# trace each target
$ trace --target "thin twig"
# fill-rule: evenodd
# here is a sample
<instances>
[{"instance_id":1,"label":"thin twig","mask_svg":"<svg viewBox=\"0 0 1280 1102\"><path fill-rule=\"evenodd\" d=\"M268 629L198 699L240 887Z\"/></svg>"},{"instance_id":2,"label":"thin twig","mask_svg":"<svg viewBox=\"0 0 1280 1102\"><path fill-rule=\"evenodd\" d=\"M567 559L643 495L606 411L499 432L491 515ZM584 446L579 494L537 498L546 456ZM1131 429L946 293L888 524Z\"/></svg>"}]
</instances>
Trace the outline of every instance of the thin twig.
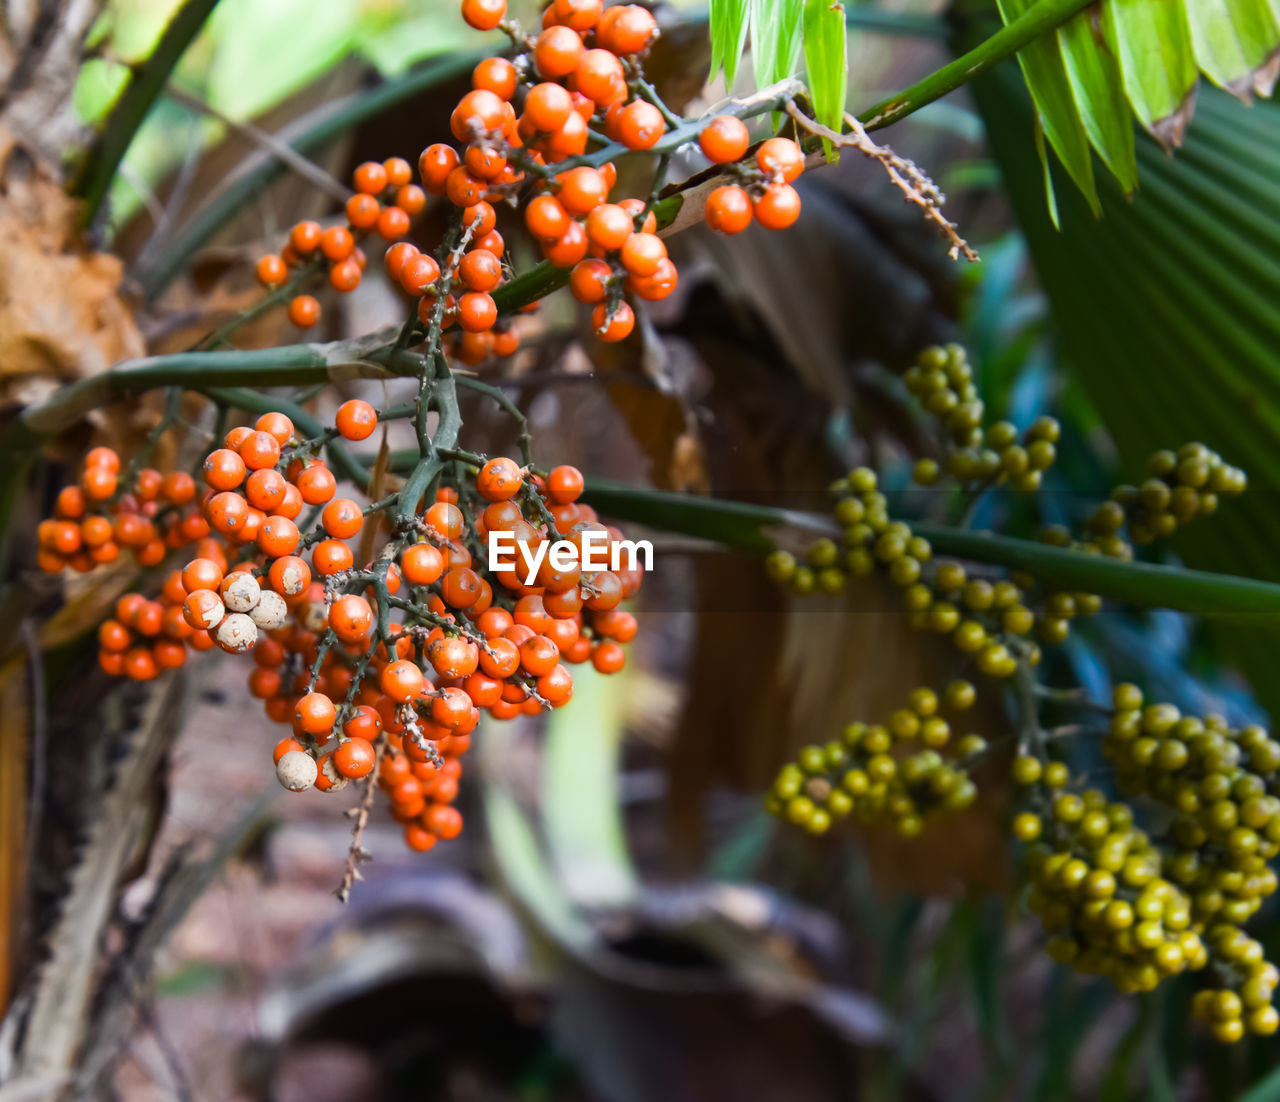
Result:
<instances>
[{"instance_id":1,"label":"thin twig","mask_svg":"<svg viewBox=\"0 0 1280 1102\"><path fill-rule=\"evenodd\" d=\"M902 191L908 202L919 207L927 219L937 226L950 243L950 255L954 259L963 254L969 261L978 261L978 255L958 233L956 225L946 218L942 210L945 196L933 181L909 159L899 156L887 147L876 144L856 117L846 113L844 119L850 130L841 134L818 123L806 115L790 100L785 106L786 112L802 129L839 147L851 148L880 163L893 183Z\"/></svg>"},{"instance_id":2,"label":"thin twig","mask_svg":"<svg viewBox=\"0 0 1280 1102\"><path fill-rule=\"evenodd\" d=\"M195 112L205 114L221 123L259 148L270 154L295 173L340 202L345 202L352 193L330 174L274 135L250 123L233 119L218 109L170 84L166 89L166 96Z\"/></svg>"},{"instance_id":3,"label":"thin twig","mask_svg":"<svg viewBox=\"0 0 1280 1102\"><path fill-rule=\"evenodd\" d=\"M375 744L375 758L374 765L365 782L365 788L359 805L355 810L353 831L344 872L341 882L335 893L340 902L346 903L356 880L361 879L358 866L372 857L362 846L362 837L367 826L377 788L377 781L381 764L387 748L387 738L383 731Z\"/></svg>"}]
</instances>

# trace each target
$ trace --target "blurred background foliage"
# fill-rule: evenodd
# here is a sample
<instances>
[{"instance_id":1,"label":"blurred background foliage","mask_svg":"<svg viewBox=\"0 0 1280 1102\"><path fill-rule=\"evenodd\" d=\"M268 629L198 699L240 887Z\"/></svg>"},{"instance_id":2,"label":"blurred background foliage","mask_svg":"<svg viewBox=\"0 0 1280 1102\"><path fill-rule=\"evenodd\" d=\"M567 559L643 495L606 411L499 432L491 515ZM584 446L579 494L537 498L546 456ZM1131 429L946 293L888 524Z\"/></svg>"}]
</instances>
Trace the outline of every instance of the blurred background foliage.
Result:
<instances>
[{"instance_id":1,"label":"blurred background foliage","mask_svg":"<svg viewBox=\"0 0 1280 1102\"><path fill-rule=\"evenodd\" d=\"M1185 981L1133 999L1049 964L1020 906L997 768L975 810L909 844L871 832L811 840L764 816L759 797L779 762L855 718L880 719L914 686L950 677L955 656L908 631L892 594L864 586L842 598L793 601L772 590L757 559L709 542L656 533L661 560L643 595L636 665L623 678L583 678L575 705L547 722L483 731L481 780L464 795L469 830L450 852L411 864L381 854L346 912L325 894L346 837L292 808L259 809L255 766L207 803L208 742L254 758L266 738L232 680L197 674L178 741L124 708L88 750L69 711L108 699L75 635L96 613L74 612L45 668L50 689L82 682L48 717L49 768L70 771L44 807L26 928L44 931L89 854L82 838L122 760L111 739L166 738L146 847L119 857L118 880L153 904L109 916L126 935L115 961L135 987L100 985L85 1030L79 1087L87 1094L282 1097L562 1099L1280 1099L1276 1040L1219 1050L1190 1029ZM848 465L873 460L900 502L909 502L909 465L932 444L898 377L924 344L955 338L968 346L991 418L1056 414L1066 429L1042 515L996 499L977 522L1027 536L1040 522L1076 519L1156 448L1200 438L1252 475L1247 496L1175 540L1166 560L1278 581L1280 270L1280 110L1267 102L1248 108L1202 81L1183 147L1172 158L1123 112L1137 178L1096 172L1087 143L1067 174L1096 181L1098 208L1046 157L1025 82L1013 61L893 127L891 144L934 173L982 262L960 269L874 165L851 156L803 179L804 216L791 233L723 239L693 228L669 241L683 281L637 345L600 347L565 302L547 302L526 349L501 380L532 419L539 456L633 483L807 508ZM408 155L446 133L448 107L466 85L466 52L493 46L462 27L452 0L219 0L134 136L92 229L122 260L149 349L166 350L252 298L245 260L293 218L336 210L335 200L277 159L264 133L292 143L338 180L367 156ZM1223 710L1242 723L1276 713L1275 628L1246 621L1208 629L1185 616L1112 608L1079 631L1046 669L1047 680L1105 697L1113 680L1133 680L1190 711ZM1001 26L994 3L897 0L847 6L848 103L856 110L901 90ZM177 0L109 0L74 92L79 118L101 128L180 6ZM660 5L665 32L652 71L666 99L692 114L774 72L756 60L703 87L712 60L705 9L694 1ZM396 296L373 280L327 321L327 336L350 336L396 318ZM98 418L95 431L119 441L140 436L156 416L145 403ZM214 929L221 906L239 907L273 947L260 953ZM474 447L500 451L509 429L473 410ZM1008 721L993 695L973 719L983 734L999 735ZM1096 744L1076 739L1074 768L1104 776ZM41 937L27 933L17 979L47 958ZM270 317L250 332L256 346L293 339ZM1263 944L1280 949L1274 907L1257 922ZM36 476L30 511L56 482L56 467ZM81 750L73 764L57 757L58 733ZM528 24L539 5L511 4Z\"/></svg>"}]
</instances>

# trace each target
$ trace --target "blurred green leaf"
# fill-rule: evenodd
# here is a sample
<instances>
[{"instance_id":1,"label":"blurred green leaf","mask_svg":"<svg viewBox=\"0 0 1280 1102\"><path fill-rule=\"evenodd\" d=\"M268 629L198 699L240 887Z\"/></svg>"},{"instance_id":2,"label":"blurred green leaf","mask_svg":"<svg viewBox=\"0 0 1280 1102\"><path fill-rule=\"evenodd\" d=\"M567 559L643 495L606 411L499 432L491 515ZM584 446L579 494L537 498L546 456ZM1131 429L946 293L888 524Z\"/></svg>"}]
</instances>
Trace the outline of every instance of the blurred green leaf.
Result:
<instances>
[{"instance_id":1,"label":"blurred green leaf","mask_svg":"<svg viewBox=\"0 0 1280 1102\"><path fill-rule=\"evenodd\" d=\"M1272 1071L1247 1091L1238 1097L1237 1102L1280 1102L1280 1067Z\"/></svg>"},{"instance_id":2,"label":"blurred green leaf","mask_svg":"<svg viewBox=\"0 0 1280 1102\"><path fill-rule=\"evenodd\" d=\"M712 52L711 73L712 78L723 68L727 86L732 87L745 45L749 21L749 0L710 0L710 25Z\"/></svg>"},{"instance_id":3,"label":"blurred green leaf","mask_svg":"<svg viewBox=\"0 0 1280 1102\"><path fill-rule=\"evenodd\" d=\"M752 0L750 24L753 71L757 87L765 87L793 73L799 51L803 21L804 0Z\"/></svg>"},{"instance_id":4,"label":"blurred green leaf","mask_svg":"<svg viewBox=\"0 0 1280 1102\"><path fill-rule=\"evenodd\" d=\"M211 106L234 119L249 119L311 82L354 49L360 39L362 5L347 3L315 4L312 0L221 0L211 27L217 44L207 79L206 98Z\"/></svg>"},{"instance_id":5,"label":"blurred green leaf","mask_svg":"<svg viewBox=\"0 0 1280 1102\"><path fill-rule=\"evenodd\" d=\"M1118 58L1127 94L1136 114L1146 128L1156 134L1165 132L1183 109L1196 82L1197 70L1183 3L1178 0L1107 0L1103 7L1103 20L1107 42ZM1174 130L1180 129L1180 124L1174 122Z\"/></svg>"},{"instance_id":6,"label":"blurred green leaf","mask_svg":"<svg viewBox=\"0 0 1280 1102\"><path fill-rule=\"evenodd\" d=\"M1099 212L1088 136L1075 101L1057 36L1050 34L1034 40L1018 52L1018 60L1035 104L1044 135L1075 183ZM1035 0L997 0L1006 25L1035 6Z\"/></svg>"},{"instance_id":7,"label":"blurred green leaf","mask_svg":"<svg viewBox=\"0 0 1280 1102\"><path fill-rule=\"evenodd\" d=\"M553 712L548 722L544 752L541 809L551 860L569 898L582 907L621 907L633 902L638 892L638 880L630 860L621 813L619 760L623 734L623 708L626 677L605 677L586 667L574 670L573 706Z\"/></svg>"},{"instance_id":8,"label":"blurred green leaf","mask_svg":"<svg viewBox=\"0 0 1280 1102\"><path fill-rule=\"evenodd\" d=\"M1057 35L1068 80L1086 132L1092 145L1108 168L1115 174L1126 192L1132 192L1137 183L1132 117L1125 95L1122 76L1115 58L1102 40L1102 33L1097 8L1089 8L1058 28Z\"/></svg>"},{"instance_id":9,"label":"blurred green leaf","mask_svg":"<svg viewBox=\"0 0 1280 1102\"><path fill-rule=\"evenodd\" d=\"M804 54L807 77L817 121L836 131L842 130L847 88L847 42L844 6L837 0L804 0ZM829 160L838 159L838 153L830 143L825 143L826 154Z\"/></svg>"}]
</instances>

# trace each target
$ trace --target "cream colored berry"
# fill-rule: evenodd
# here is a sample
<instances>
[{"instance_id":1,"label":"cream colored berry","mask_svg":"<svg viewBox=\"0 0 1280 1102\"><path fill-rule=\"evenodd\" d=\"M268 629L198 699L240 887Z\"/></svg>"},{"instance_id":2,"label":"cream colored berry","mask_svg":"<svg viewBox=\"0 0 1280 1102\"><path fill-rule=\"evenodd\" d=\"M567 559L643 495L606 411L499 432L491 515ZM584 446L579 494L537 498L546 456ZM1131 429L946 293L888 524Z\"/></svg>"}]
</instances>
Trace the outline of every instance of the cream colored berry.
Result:
<instances>
[{"instance_id":1,"label":"cream colored berry","mask_svg":"<svg viewBox=\"0 0 1280 1102\"><path fill-rule=\"evenodd\" d=\"M239 571L227 575L221 584L220 589L223 602L229 611L239 613L249 613L258 603L262 592L261 587L256 578L246 571Z\"/></svg>"},{"instance_id":2,"label":"cream colored berry","mask_svg":"<svg viewBox=\"0 0 1280 1102\"><path fill-rule=\"evenodd\" d=\"M302 620L303 627L310 631L317 633L325 631L328 626L328 610L325 604L317 602L308 603L303 611Z\"/></svg>"},{"instance_id":3,"label":"cream colored berry","mask_svg":"<svg viewBox=\"0 0 1280 1102\"><path fill-rule=\"evenodd\" d=\"M243 653L251 649L257 642L258 630L252 619L243 613L229 613L214 630L214 639L218 646L225 651L232 653Z\"/></svg>"},{"instance_id":4,"label":"cream colored berry","mask_svg":"<svg viewBox=\"0 0 1280 1102\"><path fill-rule=\"evenodd\" d=\"M276 766L276 775L280 784L289 791L300 792L312 787L318 775L318 768L314 759L304 751L294 750L283 754Z\"/></svg>"},{"instance_id":5,"label":"cream colored berry","mask_svg":"<svg viewBox=\"0 0 1280 1102\"><path fill-rule=\"evenodd\" d=\"M254 623L260 628L267 630L271 630L282 627L286 623L288 615L288 608L283 598L273 590L263 590L257 604L249 614Z\"/></svg>"}]
</instances>

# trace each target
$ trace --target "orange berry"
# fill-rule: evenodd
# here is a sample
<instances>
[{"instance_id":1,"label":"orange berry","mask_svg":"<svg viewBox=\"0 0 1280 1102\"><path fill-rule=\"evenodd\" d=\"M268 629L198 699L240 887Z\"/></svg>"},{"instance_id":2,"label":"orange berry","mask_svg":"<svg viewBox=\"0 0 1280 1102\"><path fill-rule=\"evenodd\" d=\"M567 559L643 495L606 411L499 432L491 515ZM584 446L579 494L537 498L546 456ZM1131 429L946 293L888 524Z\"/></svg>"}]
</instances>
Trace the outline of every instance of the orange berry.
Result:
<instances>
[{"instance_id":1,"label":"orange berry","mask_svg":"<svg viewBox=\"0 0 1280 1102\"><path fill-rule=\"evenodd\" d=\"M603 641L592 648L591 657L592 664L597 671L604 674L610 674L615 673L622 669L625 664L625 652L617 643L610 641Z\"/></svg>"},{"instance_id":2,"label":"orange berry","mask_svg":"<svg viewBox=\"0 0 1280 1102\"><path fill-rule=\"evenodd\" d=\"M359 595L347 594L336 598L329 611L329 625L339 639L347 643L355 643L367 636L373 626L373 612L367 600Z\"/></svg>"},{"instance_id":3,"label":"orange berry","mask_svg":"<svg viewBox=\"0 0 1280 1102\"><path fill-rule=\"evenodd\" d=\"M321 226L315 221L305 221L295 224L290 233L289 242L297 253L304 256L313 252L320 246L323 230Z\"/></svg>"},{"instance_id":4,"label":"orange berry","mask_svg":"<svg viewBox=\"0 0 1280 1102\"><path fill-rule=\"evenodd\" d=\"M322 525L328 534L337 539L348 539L357 534L363 525L363 517L361 508L355 501L348 499L335 499L325 506L321 517Z\"/></svg>"},{"instance_id":5,"label":"orange berry","mask_svg":"<svg viewBox=\"0 0 1280 1102\"><path fill-rule=\"evenodd\" d=\"M549 133L559 131L569 119L573 111L573 102L570 93L560 85L550 82L535 85L526 96L524 107L524 116L535 131Z\"/></svg>"},{"instance_id":6,"label":"orange berry","mask_svg":"<svg viewBox=\"0 0 1280 1102\"><path fill-rule=\"evenodd\" d=\"M284 260L277 254L268 254L259 259L256 268L256 275L258 280L264 287L273 288L284 283L288 277L288 270Z\"/></svg>"},{"instance_id":7,"label":"orange berry","mask_svg":"<svg viewBox=\"0 0 1280 1102\"><path fill-rule=\"evenodd\" d=\"M341 775L350 779L357 779L365 776L372 772L376 759L375 751L370 743L362 738L347 738L333 753L333 763L335 768Z\"/></svg>"},{"instance_id":8,"label":"orange berry","mask_svg":"<svg viewBox=\"0 0 1280 1102\"><path fill-rule=\"evenodd\" d=\"M470 332L479 332L490 329L497 320L497 308L492 297L484 292L469 292L462 295L458 303L458 321L462 328Z\"/></svg>"},{"instance_id":9,"label":"orange berry","mask_svg":"<svg viewBox=\"0 0 1280 1102\"><path fill-rule=\"evenodd\" d=\"M424 254L416 254L404 260L400 273L400 282L403 289L412 296L419 297L425 295L430 287L440 276L439 266L433 258Z\"/></svg>"},{"instance_id":10,"label":"orange berry","mask_svg":"<svg viewBox=\"0 0 1280 1102\"><path fill-rule=\"evenodd\" d=\"M294 719L296 727L302 731L315 736L326 735L331 731L336 717L336 708L332 700L325 694L318 692L309 692L299 698L295 706Z\"/></svg>"},{"instance_id":11,"label":"orange berry","mask_svg":"<svg viewBox=\"0 0 1280 1102\"><path fill-rule=\"evenodd\" d=\"M804 170L804 155L797 144L790 139L775 137L764 141L755 153L758 167L771 178L781 177L783 183L792 183Z\"/></svg>"},{"instance_id":12,"label":"orange berry","mask_svg":"<svg viewBox=\"0 0 1280 1102\"><path fill-rule=\"evenodd\" d=\"M547 495L554 504L568 504L576 501L582 494L585 484L582 472L572 465L560 465L550 471L546 482Z\"/></svg>"},{"instance_id":13,"label":"orange berry","mask_svg":"<svg viewBox=\"0 0 1280 1102\"><path fill-rule=\"evenodd\" d=\"M796 190L788 184L773 184L768 187L763 195L753 203L753 213L756 220L767 229L774 230L784 229L793 225L800 215L801 205L800 197Z\"/></svg>"},{"instance_id":14,"label":"orange berry","mask_svg":"<svg viewBox=\"0 0 1280 1102\"><path fill-rule=\"evenodd\" d=\"M750 198L745 190L734 185L726 185L715 189L707 199L704 216L709 227L717 232L728 234L740 233L748 227L752 220L752 210Z\"/></svg>"},{"instance_id":15,"label":"orange berry","mask_svg":"<svg viewBox=\"0 0 1280 1102\"><path fill-rule=\"evenodd\" d=\"M321 310L319 302L312 295L299 295L292 299L288 308L288 315L291 322L299 328L308 328L314 325L320 320Z\"/></svg>"},{"instance_id":16,"label":"orange berry","mask_svg":"<svg viewBox=\"0 0 1280 1102\"><path fill-rule=\"evenodd\" d=\"M461 166L452 171L447 178L445 192L450 202L459 207L469 207L483 200L488 189L487 182L474 177Z\"/></svg>"},{"instance_id":17,"label":"orange berry","mask_svg":"<svg viewBox=\"0 0 1280 1102\"><path fill-rule=\"evenodd\" d=\"M410 258L419 255L419 249L410 242L399 242L388 248L384 255L384 267L390 279L399 283L404 265Z\"/></svg>"},{"instance_id":18,"label":"orange berry","mask_svg":"<svg viewBox=\"0 0 1280 1102\"><path fill-rule=\"evenodd\" d=\"M554 196L542 195L534 198L526 207L525 218L528 229L535 237L545 241L555 241L560 239L569 228L570 220L566 211Z\"/></svg>"},{"instance_id":19,"label":"orange berry","mask_svg":"<svg viewBox=\"0 0 1280 1102\"><path fill-rule=\"evenodd\" d=\"M377 222L381 207L378 201L372 195L358 193L346 201L345 212L349 223L358 229L367 230L374 226Z\"/></svg>"},{"instance_id":20,"label":"orange berry","mask_svg":"<svg viewBox=\"0 0 1280 1102\"><path fill-rule=\"evenodd\" d=\"M384 668L379 678L379 686L384 693L400 704L408 702L418 695L423 688L425 679L421 670L414 662L402 659L393 662Z\"/></svg>"},{"instance_id":21,"label":"orange berry","mask_svg":"<svg viewBox=\"0 0 1280 1102\"><path fill-rule=\"evenodd\" d=\"M444 193L448 176L459 165L460 159L454 148L441 142L426 147L420 155L418 165L419 174L425 188L434 194L440 195Z\"/></svg>"},{"instance_id":22,"label":"orange berry","mask_svg":"<svg viewBox=\"0 0 1280 1102\"><path fill-rule=\"evenodd\" d=\"M514 65L505 58L490 58L480 61L473 71L472 80L473 88L488 90L505 101L510 101L515 95L518 85L518 76Z\"/></svg>"},{"instance_id":23,"label":"orange berry","mask_svg":"<svg viewBox=\"0 0 1280 1102\"><path fill-rule=\"evenodd\" d=\"M318 464L309 466L299 473L295 481L296 486L304 503L310 505L324 504L332 500L337 488L337 480L328 468Z\"/></svg>"},{"instance_id":24,"label":"orange berry","mask_svg":"<svg viewBox=\"0 0 1280 1102\"><path fill-rule=\"evenodd\" d=\"M601 15L603 5L602 0L555 0L552 9L559 24L580 32L588 31L595 27Z\"/></svg>"},{"instance_id":25,"label":"orange berry","mask_svg":"<svg viewBox=\"0 0 1280 1102\"><path fill-rule=\"evenodd\" d=\"M312 551L312 563L317 574L326 577L352 568L354 558L352 551L344 542L334 539L325 539L318 543Z\"/></svg>"},{"instance_id":26,"label":"orange berry","mask_svg":"<svg viewBox=\"0 0 1280 1102\"><path fill-rule=\"evenodd\" d=\"M402 553L400 561L405 578L413 585L428 585L434 582L442 575L445 564L444 557L438 549L430 544L420 543L408 548Z\"/></svg>"},{"instance_id":27,"label":"orange berry","mask_svg":"<svg viewBox=\"0 0 1280 1102\"><path fill-rule=\"evenodd\" d=\"M570 288L573 295L578 301L589 304L602 302L607 295L610 282L613 277L613 270L606 261L599 259L585 259L576 264L570 275Z\"/></svg>"},{"instance_id":28,"label":"orange berry","mask_svg":"<svg viewBox=\"0 0 1280 1102\"><path fill-rule=\"evenodd\" d=\"M602 250L611 251L621 248L634 231L634 223L631 215L618 204L600 204L588 216L586 222L586 232L591 244Z\"/></svg>"},{"instance_id":29,"label":"orange berry","mask_svg":"<svg viewBox=\"0 0 1280 1102\"><path fill-rule=\"evenodd\" d=\"M370 161L361 164L354 171L353 175L354 187L357 192L373 196L380 194L388 185L387 171L382 163Z\"/></svg>"},{"instance_id":30,"label":"orange berry","mask_svg":"<svg viewBox=\"0 0 1280 1102\"><path fill-rule=\"evenodd\" d=\"M584 47L580 35L568 27L554 26L543 31L537 38L533 53L538 74L547 80L562 78L576 71L584 53Z\"/></svg>"},{"instance_id":31,"label":"orange berry","mask_svg":"<svg viewBox=\"0 0 1280 1102\"><path fill-rule=\"evenodd\" d=\"M461 536L464 520L463 515L456 505L448 502L437 502L428 508L424 516L425 521L430 528L445 539L456 540Z\"/></svg>"},{"instance_id":32,"label":"orange berry","mask_svg":"<svg viewBox=\"0 0 1280 1102\"><path fill-rule=\"evenodd\" d=\"M395 206L401 209L409 216L415 216L423 211L426 204L426 194L422 188L409 182L397 189L395 196Z\"/></svg>"},{"instance_id":33,"label":"orange berry","mask_svg":"<svg viewBox=\"0 0 1280 1102\"><path fill-rule=\"evenodd\" d=\"M487 234L493 230L496 224L496 212L489 202L482 201L466 208L462 214L462 222L465 227L471 228L473 236Z\"/></svg>"},{"instance_id":34,"label":"orange berry","mask_svg":"<svg viewBox=\"0 0 1280 1102\"><path fill-rule=\"evenodd\" d=\"M241 443L238 449L238 453L245 467L250 470L260 470L274 468L279 461L281 449L279 442L270 433L254 429ZM230 485L222 488L231 489Z\"/></svg>"},{"instance_id":35,"label":"orange berry","mask_svg":"<svg viewBox=\"0 0 1280 1102\"><path fill-rule=\"evenodd\" d=\"M595 307L592 313L592 324L597 336L606 343L618 342L629 336L634 327L635 320L632 308L625 302L619 303L613 313L609 313L608 304L602 302Z\"/></svg>"},{"instance_id":36,"label":"orange berry","mask_svg":"<svg viewBox=\"0 0 1280 1102\"><path fill-rule=\"evenodd\" d=\"M345 226L333 226L323 232L320 244L321 251L328 260L336 262L344 260L353 254L355 246L354 238L350 231Z\"/></svg>"},{"instance_id":37,"label":"orange berry","mask_svg":"<svg viewBox=\"0 0 1280 1102\"><path fill-rule=\"evenodd\" d=\"M576 83L579 92L590 99L598 108L606 108L626 98L627 88L624 71L616 55L607 50L598 48L586 51L580 60L576 72Z\"/></svg>"},{"instance_id":38,"label":"orange berry","mask_svg":"<svg viewBox=\"0 0 1280 1102\"><path fill-rule=\"evenodd\" d=\"M286 555L275 560L269 568L268 579L273 590L282 596L293 597L305 592L311 583L311 569L303 559L294 555Z\"/></svg>"},{"instance_id":39,"label":"orange berry","mask_svg":"<svg viewBox=\"0 0 1280 1102\"><path fill-rule=\"evenodd\" d=\"M358 399L352 399L340 405L334 422L339 432L345 439L359 441L367 438L375 431L377 423L377 414L374 408L368 403Z\"/></svg>"},{"instance_id":40,"label":"orange berry","mask_svg":"<svg viewBox=\"0 0 1280 1102\"><path fill-rule=\"evenodd\" d=\"M608 8L602 14L597 26L597 41L603 47L618 55L625 55L638 53L645 49L657 32L656 21L650 12L636 4Z\"/></svg>"},{"instance_id":41,"label":"orange berry","mask_svg":"<svg viewBox=\"0 0 1280 1102\"><path fill-rule=\"evenodd\" d=\"M461 9L462 18L471 27L478 30L492 30L506 17L507 0L462 0Z\"/></svg>"},{"instance_id":42,"label":"orange berry","mask_svg":"<svg viewBox=\"0 0 1280 1102\"><path fill-rule=\"evenodd\" d=\"M608 187L605 178L601 172L588 166L580 166L560 175L557 179L560 186L556 194L556 198L567 213L574 216L579 216L588 214L607 199Z\"/></svg>"},{"instance_id":43,"label":"orange berry","mask_svg":"<svg viewBox=\"0 0 1280 1102\"><path fill-rule=\"evenodd\" d=\"M465 94L451 114L450 124L453 135L459 142L470 142L480 136L501 130L506 116L505 101L493 93L479 88Z\"/></svg>"},{"instance_id":44,"label":"orange berry","mask_svg":"<svg viewBox=\"0 0 1280 1102\"><path fill-rule=\"evenodd\" d=\"M714 163L721 164L737 161L743 157L750 143L749 133L745 124L739 119L730 115L721 115L712 119L699 135L699 145L705 156Z\"/></svg>"},{"instance_id":45,"label":"orange berry","mask_svg":"<svg viewBox=\"0 0 1280 1102\"><path fill-rule=\"evenodd\" d=\"M651 148L657 143L666 131L666 124L659 109L646 101L637 100L625 106L618 119L618 127L620 139L624 145L633 150L643 150Z\"/></svg>"},{"instance_id":46,"label":"orange berry","mask_svg":"<svg viewBox=\"0 0 1280 1102\"><path fill-rule=\"evenodd\" d=\"M247 480L245 486L245 495L250 504L256 508L266 511L274 510L284 499L288 483L275 469L260 469L254 471Z\"/></svg>"},{"instance_id":47,"label":"orange berry","mask_svg":"<svg viewBox=\"0 0 1280 1102\"><path fill-rule=\"evenodd\" d=\"M502 275L502 267L498 259L485 250L474 249L465 254L459 265L459 276L467 287L474 291L488 292L496 288L501 281Z\"/></svg>"},{"instance_id":48,"label":"orange berry","mask_svg":"<svg viewBox=\"0 0 1280 1102\"><path fill-rule=\"evenodd\" d=\"M653 275L661 261L667 257L667 250L661 239L651 233L633 233L623 244L620 257L623 266L631 275L643 277Z\"/></svg>"},{"instance_id":49,"label":"orange berry","mask_svg":"<svg viewBox=\"0 0 1280 1102\"><path fill-rule=\"evenodd\" d=\"M678 273L674 263L665 257L650 276L631 276L626 283L627 289L634 292L638 298L648 301L657 301L668 297L676 288L678 281Z\"/></svg>"},{"instance_id":50,"label":"orange berry","mask_svg":"<svg viewBox=\"0 0 1280 1102\"><path fill-rule=\"evenodd\" d=\"M403 236L410 231L410 218L408 213L399 206L391 205L383 209L377 221L377 233L385 240L391 241Z\"/></svg>"},{"instance_id":51,"label":"orange berry","mask_svg":"<svg viewBox=\"0 0 1280 1102\"><path fill-rule=\"evenodd\" d=\"M520 468L514 461L506 457L496 457L487 461L476 476L476 487L481 496L490 501L499 501L511 499L519 492L523 484Z\"/></svg>"},{"instance_id":52,"label":"orange berry","mask_svg":"<svg viewBox=\"0 0 1280 1102\"><path fill-rule=\"evenodd\" d=\"M238 453L227 448L211 451L203 463L204 481L211 487L217 490L232 490L240 486L245 477L247 466L245 461Z\"/></svg>"},{"instance_id":53,"label":"orange berry","mask_svg":"<svg viewBox=\"0 0 1280 1102\"><path fill-rule=\"evenodd\" d=\"M292 520L279 516L270 516L263 521L256 538L256 543L263 552L272 557L291 555L299 545L301 536L298 529Z\"/></svg>"},{"instance_id":54,"label":"orange berry","mask_svg":"<svg viewBox=\"0 0 1280 1102\"><path fill-rule=\"evenodd\" d=\"M259 431L270 433L282 447L288 444L294 433L294 425L288 416L279 412L269 412L261 415L255 423L254 428Z\"/></svg>"}]
</instances>

